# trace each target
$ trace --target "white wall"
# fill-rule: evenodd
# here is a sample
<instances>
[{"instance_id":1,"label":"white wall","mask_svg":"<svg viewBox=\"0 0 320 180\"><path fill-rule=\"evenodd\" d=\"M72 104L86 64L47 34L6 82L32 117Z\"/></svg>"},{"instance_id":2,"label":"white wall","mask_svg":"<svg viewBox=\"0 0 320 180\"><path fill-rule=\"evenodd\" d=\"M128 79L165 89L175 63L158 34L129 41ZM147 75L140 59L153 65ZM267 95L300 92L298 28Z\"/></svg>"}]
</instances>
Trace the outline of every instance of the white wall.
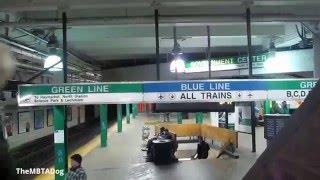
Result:
<instances>
[{"instance_id":1,"label":"white wall","mask_svg":"<svg viewBox=\"0 0 320 180\"><path fill-rule=\"evenodd\" d=\"M306 50L299 50L289 51L277 52L276 57L276 63L272 64L271 68L259 68L253 69L253 73L256 74L284 73L293 72L298 72L313 71L313 49L308 49ZM106 81L152 81L156 80L156 65L154 64L152 65L143 65L131 67L127 67L111 69L103 71L103 80ZM236 70L216 71L212 72L212 78L221 77L227 77L245 75L249 74L247 69L240 70ZM169 63L162 63L160 66L160 80L176 80L176 75L169 70ZM199 73L192 73L178 74L178 79L208 79L208 72L201 72Z\"/></svg>"}]
</instances>

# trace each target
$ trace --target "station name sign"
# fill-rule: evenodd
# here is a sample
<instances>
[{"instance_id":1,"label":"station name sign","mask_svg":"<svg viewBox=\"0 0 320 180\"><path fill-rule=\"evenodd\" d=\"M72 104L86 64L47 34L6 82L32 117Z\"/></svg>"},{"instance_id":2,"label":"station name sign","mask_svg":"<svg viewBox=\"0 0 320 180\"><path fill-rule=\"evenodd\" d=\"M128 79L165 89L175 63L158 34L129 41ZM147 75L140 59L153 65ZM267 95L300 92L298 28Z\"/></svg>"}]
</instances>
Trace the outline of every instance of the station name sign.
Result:
<instances>
[{"instance_id":1,"label":"station name sign","mask_svg":"<svg viewBox=\"0 0 320 180\"><path fill-rule=\"evenodd\" d=\"M215 58L211 59L211 69L212 71L231 70L240 69L244 69L248 68L248 56L232 56L234 57ZM210 71L209 70L209 61L204 59L205 60L194 60L186 63L185 66L185 73L206 72ZM262 53L264 54L253 55L252 58L252 62L253 68L263 68L265 63L268 59L270 57L270 53Z\"/></svg>"},{"instance_id":2,"label":"station name sign","mask_svg":"<svg viewBox=\"0 0 320 180\"><path fill-rule=\"evenodd\" d=\"M272 79L250 80L226 80L210 80L188 81L176 81L166 82L162 81L156 82L112 83L72 84L42 85L25 85L19 86L18 99L19 106L34 106L57 105L90 104L110 104L133 103L143 102L154 103L205 102L234 102L253 101L269 99L272 100L291 100L304 99L312 88L316 85L317 79L284 79L276 80Z\"/></svg>"}]
</instances>

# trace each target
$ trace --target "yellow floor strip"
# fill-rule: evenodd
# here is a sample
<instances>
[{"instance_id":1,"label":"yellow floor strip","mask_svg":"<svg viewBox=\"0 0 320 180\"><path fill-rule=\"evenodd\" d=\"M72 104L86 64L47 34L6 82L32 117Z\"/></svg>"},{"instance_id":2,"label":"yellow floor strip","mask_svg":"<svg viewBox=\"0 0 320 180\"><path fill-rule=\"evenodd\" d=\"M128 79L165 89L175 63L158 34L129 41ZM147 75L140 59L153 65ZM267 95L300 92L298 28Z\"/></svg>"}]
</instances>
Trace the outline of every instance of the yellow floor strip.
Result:
<instances>
[{"instance_id":1,"label":"yellow floor strip","mask_svg":"<svg viewBox=\"0 0 320 180\"><path fill-rule=\"evenodd\" d=\"M71 155L75 154L79 154L84 157L85 156L96 148L100 145L100 134L96 136L86 144L80 147L74 151L70 153L69 152L68 159L68 163L69 161L68 167L70 167L70 163L69 158L70 160ZM50 174L42 174L37 176L33 179L38 180L53 180L55 176ZM110 136L112 132L113 133L116 132L116 124L111 127L110 127L108 132L108 136ZM52 166L48 168L54 168L54 166Z\"/></svg>"},{"instance_id":2,"label":"yellow floor strip","mask_svg":"<svg viewBox=\"0 0 320 180\"><path fill-rule=\"evenodd\" d=\"M147 125L154 125L166 123L171 124L172 123L176 123L174 122L165 122L161 120L154 120L150 119L152 120L149 119L145 121L144 124Z\"/></svg>"}]
</instances>

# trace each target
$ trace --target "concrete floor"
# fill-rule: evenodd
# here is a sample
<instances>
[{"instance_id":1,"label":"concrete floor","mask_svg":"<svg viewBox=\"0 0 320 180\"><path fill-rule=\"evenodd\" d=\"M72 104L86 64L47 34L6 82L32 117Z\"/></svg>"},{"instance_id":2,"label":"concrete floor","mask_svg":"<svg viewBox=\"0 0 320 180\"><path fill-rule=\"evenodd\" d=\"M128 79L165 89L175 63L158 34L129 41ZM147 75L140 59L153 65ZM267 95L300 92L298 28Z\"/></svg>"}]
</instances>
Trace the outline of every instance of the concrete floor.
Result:
<instances>
[{"instance_id":1,"label":"concrete floor","mask_svg":"<svg viewBox=\"0 0 320 180\"><path fill-rule=\"evenodd\" d=\"M148 117L144 115L139 115L136 119L132 119L129 125L123 120L123 133L112 133L108 138L108 148L102 148L99 147L83 158L83 166L86 170L88 175L88 179L99 180L103 179L114 180L118 180L133 179L138 180L157 179L174 180L179 179L188 180L199 179L204 180L208 179L235 180L241 179L253 164L257 158L263 151L266 146L265 140L263 137L263 127L257 127L257 153L251 153L251 135L245 134L239 134L239 147L237 150L240 156L240 159L233 159L227 156L223 156L218 159L215 158L215 151L210 151L208 160L196 160L182 161L170 165L156 166L152 163L145 163L144 152L140 151L143 143L141 139L141 130ZM188 158L195 153L196 148L196 144L180 144L176 156L179 158Z\"/></svg>"}]
</instances>

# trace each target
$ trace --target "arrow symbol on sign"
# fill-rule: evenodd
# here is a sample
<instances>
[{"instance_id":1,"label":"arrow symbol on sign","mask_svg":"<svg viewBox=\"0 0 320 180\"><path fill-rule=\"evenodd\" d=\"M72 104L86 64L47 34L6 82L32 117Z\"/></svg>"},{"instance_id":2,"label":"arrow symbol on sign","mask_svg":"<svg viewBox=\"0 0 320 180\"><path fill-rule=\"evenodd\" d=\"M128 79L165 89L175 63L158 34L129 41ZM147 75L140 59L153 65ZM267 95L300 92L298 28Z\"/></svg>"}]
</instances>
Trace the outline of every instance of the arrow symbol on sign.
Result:
<instances>
[{"instance_id":1,"label":"arrow symbol on sign","mask_svg":"<svg viewBox=\"0 0 320 180\"><path fill-rule=\"evenodd\" d=\"M158 99L163 100L164 98L164 97L161 93L158 97Z\"/></svg>"},{"instance_id":2,"label":"arrow symbol on sign","mask_svg":"<svg viewBox=\"0 0 320 180\"><path fill-rule=\"evenodd\" d=\"M173 100L175 99L175 94L170 94L169 97L172 101Z\"/></svg>"},{"instance_id":3,"label":"arrow symbol on sign","mask_svg":"<svg viewBox=\"0 0 320 180\"><path fill-rule=\"evenodd\" d=\"M242 97L242 93L240 92L236 92L236 98L240 98L239 99Z\"/></svg>"},{"instance_id":4,"label":"arrow symbol on sign","mask_svg":"<svg viewBox=\"0 0 320 180\"><path fill-rule=\"evenodd\" d=\"M248 94L248 95L250 99L253 95L251 93Z\"/></svg>"}]
</instances>

